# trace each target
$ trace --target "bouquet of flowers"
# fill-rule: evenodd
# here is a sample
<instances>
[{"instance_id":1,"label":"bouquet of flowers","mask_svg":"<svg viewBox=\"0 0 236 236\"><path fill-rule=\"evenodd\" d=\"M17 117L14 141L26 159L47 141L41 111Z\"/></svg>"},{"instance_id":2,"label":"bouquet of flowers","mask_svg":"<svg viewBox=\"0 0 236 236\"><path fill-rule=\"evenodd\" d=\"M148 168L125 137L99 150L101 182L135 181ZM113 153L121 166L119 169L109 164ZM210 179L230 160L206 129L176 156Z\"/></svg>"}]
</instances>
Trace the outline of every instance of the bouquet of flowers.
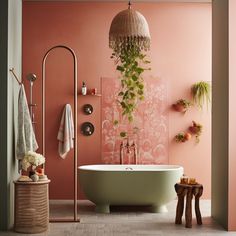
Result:
<instances>
[{"instance_id":1,"label":"bouquet of flowers","mask_svg":"<svg viewBox=\"0 0 236 236\"><path fill-rule=\"evenodd\" d=\"M28 152L23 158L21 162L22 168L23 170L28 171L26 170L30 167L32 167L32 170L35 170L37 166L41 165L41 164L45 163L45 157L44 157L40 154L32 151L28 151Z\"/></svg>"}]
</instances>

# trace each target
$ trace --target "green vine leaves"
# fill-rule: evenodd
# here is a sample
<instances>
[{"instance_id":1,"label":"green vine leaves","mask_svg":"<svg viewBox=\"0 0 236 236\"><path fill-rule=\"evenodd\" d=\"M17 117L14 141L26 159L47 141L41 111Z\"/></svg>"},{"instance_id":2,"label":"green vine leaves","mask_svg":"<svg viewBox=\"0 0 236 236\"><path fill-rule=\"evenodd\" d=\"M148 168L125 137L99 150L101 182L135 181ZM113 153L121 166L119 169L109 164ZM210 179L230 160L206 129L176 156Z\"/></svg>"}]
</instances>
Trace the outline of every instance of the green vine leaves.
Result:
<instances>
[{"instance_id":1,"label":"green vine leaves","mask_svg":"<svg viewBox=\"0 0 236 236\"><path fill-rule=\"evenodd\" d=\"M122 116L126 118L129 122L129 123L133 122L134 118L134 112L137 110L138 102L144 100L144 83L142 75L146 70L150 70L150 68L146 68L146 65L150 63L150 61L146 59L147 55L143 53L142 48L141 50L137 44L122 43L119 49L115 50L112 54L111 58L115 60L116 65L116 70L120 72L121 75L120 78L121 85L118 94L118 103L120 104L122 111ZM126 133L121 131L121 137L126 137ZM118 125L118 120L114 121L114 125Z\"/></svg>"}]
</instances>

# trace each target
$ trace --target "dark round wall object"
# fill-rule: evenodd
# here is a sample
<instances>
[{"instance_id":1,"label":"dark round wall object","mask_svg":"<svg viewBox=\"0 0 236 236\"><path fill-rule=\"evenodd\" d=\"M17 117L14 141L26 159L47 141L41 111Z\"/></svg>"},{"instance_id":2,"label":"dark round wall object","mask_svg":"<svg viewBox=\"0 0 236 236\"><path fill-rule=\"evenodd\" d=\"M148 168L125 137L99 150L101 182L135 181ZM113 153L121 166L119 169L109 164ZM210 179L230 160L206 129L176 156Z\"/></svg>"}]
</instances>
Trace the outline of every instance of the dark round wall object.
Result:
<instances>
[{"instance_id":1,"label":"dark round wall object","mask_svg":"<svg viewBox=\"0 0 236 236\"><path fill-rule=\"evenodd\" d=\"M93 106L90 104L86 104L83 106L83 110L86 115L89 115L93 113Z\"/></svg>"},{"instance_id":2,"label":"dark round wall object","mask_svg":"<svg viewBox=\"0 0 236 236\"><path fill-rule=\"evenodd\" d=\"M81 126L81 131L83 135L88 136L92 135L94 132L94 127L92 123L88 122L84 122Z\"/></svg>"}]
</instances>

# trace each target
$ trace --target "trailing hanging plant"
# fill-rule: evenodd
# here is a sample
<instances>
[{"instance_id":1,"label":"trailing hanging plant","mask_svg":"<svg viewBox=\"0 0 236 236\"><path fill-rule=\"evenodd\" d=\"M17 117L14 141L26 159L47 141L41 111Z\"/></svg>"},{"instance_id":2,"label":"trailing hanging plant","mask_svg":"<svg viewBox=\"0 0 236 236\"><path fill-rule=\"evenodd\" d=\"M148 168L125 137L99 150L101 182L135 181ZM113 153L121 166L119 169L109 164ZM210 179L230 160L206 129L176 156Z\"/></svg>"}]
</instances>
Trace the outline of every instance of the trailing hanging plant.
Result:
<instances>
[{"instance_id":1,"label":"trailing hanging plant","mask_svg":"<svg viewBox=\"0 0 236 236\"><path fill-rule=\"evenodd\" d=\"M150 68L146 68L144 65L151 63L146 59L146 55L136 42L129 42L124 42L120 44L120 46L115 48L112 54L111 58L114 58L117 65L116 69L121 73L120 80L121 84L120 89L118 93L118 103L120 104L122 111L122 116L128 119L129 122L132 122L134 118L134 113L137 108L138 102L144 99L144 82L142 76L145 70L150 70ZM122 132L120 136L124 137L124 132ZM116 125L119 121L115 121Z\"/></svg>"},{"instance_id":2,"label":"trailing hanging plant","mask_svg":"<svg viewBox=\"0 0 236 236\"><path fill-rule=\"evenodd\" d=\"M191 92L193 97L194 103L202 109L204 104L206 103L208 107L208 105L211 101L210 97L211 95L211 84L210 86L209 82L201 81L202 82L195 83L191 88Z\"/></svg>"},{"instance_id":3,"label":"trailing hanging plant","mask_svg":"<svg viewBox=\"0 0 236 236\"><path fill-rule=\"evenodd\" d=\"M134 138L136 136L137 137L139 132L139 128L138 127L134 127L128 131L124 131L120 132L120 137L123 138L131 138L129 137Z\"/></svg>"}]
</instances>

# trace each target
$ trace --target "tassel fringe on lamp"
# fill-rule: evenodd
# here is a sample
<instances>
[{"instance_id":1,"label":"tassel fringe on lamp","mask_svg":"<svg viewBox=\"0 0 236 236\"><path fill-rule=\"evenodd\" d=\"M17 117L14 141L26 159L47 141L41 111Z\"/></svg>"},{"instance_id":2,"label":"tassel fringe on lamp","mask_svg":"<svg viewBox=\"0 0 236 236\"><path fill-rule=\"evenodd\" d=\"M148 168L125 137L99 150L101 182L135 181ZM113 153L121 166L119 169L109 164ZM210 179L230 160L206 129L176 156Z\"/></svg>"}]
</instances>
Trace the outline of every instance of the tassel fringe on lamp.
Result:
<instances>
[{"instance_id":1,"label":"tassel fringe on lamp","mask_svg":"<svg viewBox=\"0 0 236 236\"><path fill-rule=\"evenodd\" d=\"M128 9L122 11L117 14L113 19L110 27L109 36L109 47L115 51L115 52L119 52L122 48L123 47L129 45L135 45L139 47L139 49L144 50L149 50L150 48L150 36L148 24L145 18L142 14L135 10L131 9L131 4L129 0L129 5Z\"/></svg>"}]
</instances>

